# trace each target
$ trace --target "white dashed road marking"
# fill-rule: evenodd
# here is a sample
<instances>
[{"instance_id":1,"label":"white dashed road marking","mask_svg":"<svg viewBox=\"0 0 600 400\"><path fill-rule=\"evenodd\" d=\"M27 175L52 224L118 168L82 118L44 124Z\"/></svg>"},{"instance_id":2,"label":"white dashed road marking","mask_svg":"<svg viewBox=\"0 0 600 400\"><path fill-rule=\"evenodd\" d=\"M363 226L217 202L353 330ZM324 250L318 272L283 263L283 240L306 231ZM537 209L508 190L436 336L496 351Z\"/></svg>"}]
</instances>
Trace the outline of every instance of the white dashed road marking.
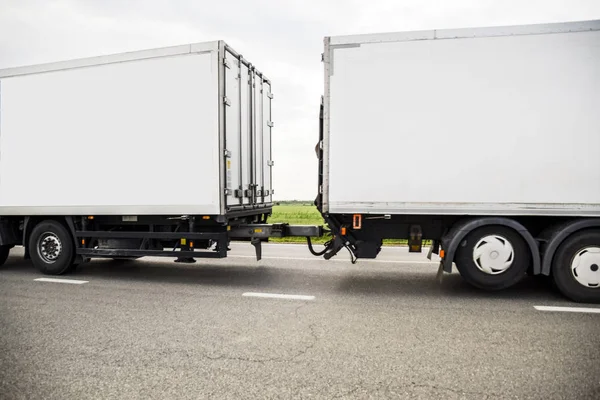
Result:
<instances>
[{"instance_id":1,"label":"white dashed road marking","mask_svg":"<svg viewBox=\"0 0 600 400\"><path fill-rule=\"evenodd\" d=\"M34 279L34 281L43 282L59 283L76 284L84 284L90 282L88 281L81 280L67 279L47 278L36 278L38 279Z\"/></svg>"},{"instance_id":2,"label":"white dashed road marking","mask_svg":"<svg viewBox=\"0 0 600 400\"><path fill-rule=\"evenodd\" d=\"M268 293L261 293L247 292L242 294L242 296L247 297L271 298L281 299L294 300L303 300L310 301L315 299L315 296L301 295L280 294Z\"/></svg>"},{"instance_id":3,"label":"white dashed road marking","mask_svg":"<svg viewBox=\"0 0 600 400\"><path fill-rule=\"evenodd\" d=\"M534 306L535 309L540 311L561 312L565 312L588 313L600 313L600 308L595 308L573 307L567 307L545 306Z\"/></svg>"}]
</instances>

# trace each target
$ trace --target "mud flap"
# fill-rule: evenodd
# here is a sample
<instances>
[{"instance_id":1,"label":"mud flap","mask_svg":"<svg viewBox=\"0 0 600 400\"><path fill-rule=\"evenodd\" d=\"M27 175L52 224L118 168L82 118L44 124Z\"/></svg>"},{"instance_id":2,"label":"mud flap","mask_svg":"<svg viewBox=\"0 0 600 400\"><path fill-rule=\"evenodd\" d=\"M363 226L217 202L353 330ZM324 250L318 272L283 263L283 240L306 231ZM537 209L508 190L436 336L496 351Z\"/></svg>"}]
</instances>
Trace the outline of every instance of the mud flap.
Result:
<instances>
[{"instance_id":1,"label":"mud flap","mask_svg":"<svg viewBox=\"0 0 600 400\"><path fill-rule=\"evenodd\" d=\"M262 257L262 243L260 239L256 238L251 238L251 243L255 248L256 253L256 257L257 261L260 261Z\"/></svg>"}]
</instances>

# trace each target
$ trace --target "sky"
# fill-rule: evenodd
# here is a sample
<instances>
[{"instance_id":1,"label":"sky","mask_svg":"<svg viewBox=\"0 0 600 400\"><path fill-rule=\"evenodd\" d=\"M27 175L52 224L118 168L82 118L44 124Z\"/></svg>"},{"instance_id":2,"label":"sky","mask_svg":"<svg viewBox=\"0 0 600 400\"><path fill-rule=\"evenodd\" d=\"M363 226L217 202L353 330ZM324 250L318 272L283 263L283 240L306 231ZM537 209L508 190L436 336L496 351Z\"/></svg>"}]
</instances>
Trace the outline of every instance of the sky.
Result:
<instances>
[{"instance_id":1,"label":"sky","mask_svg":"<svg viewBox=\"0 0 600 400\"><path fill-rule=\"evenodd\" d=\"M317 192L317 165L314 150L318 137L318 111L323 88L322 54L324 36L434 29L495 26L600 19L600 0L325 0L228 0L0 0L0 69L4 68L175 45L218 40L224 40L270 78L273 85L273 159L275 163L273 175L276 200L314 199Z\"/></svg>"}]
</instances>

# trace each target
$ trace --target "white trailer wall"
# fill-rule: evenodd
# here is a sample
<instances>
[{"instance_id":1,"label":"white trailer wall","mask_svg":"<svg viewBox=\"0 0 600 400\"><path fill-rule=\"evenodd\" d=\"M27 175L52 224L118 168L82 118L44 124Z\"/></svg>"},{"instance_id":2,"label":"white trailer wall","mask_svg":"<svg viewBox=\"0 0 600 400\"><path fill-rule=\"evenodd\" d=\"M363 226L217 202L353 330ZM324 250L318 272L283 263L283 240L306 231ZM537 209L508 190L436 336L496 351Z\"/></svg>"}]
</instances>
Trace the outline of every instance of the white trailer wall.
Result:
<instances>
[{"instance_id":1,"label":"white trailer wall","mask_svg":"<svg viewBox=\"0 0 600 400\"><path fill-rule=\"evenodd\" d=\"M159 214L219 214L241 210L253 210L271 206L270 81L221 41L143 51L4 70L0 70L0 215Z\"/></svg>"},{"instance_id":2,"label":"white trailer wall","mask_svg":"<svg viewBox=\"0 0 600 400\"><path fill-rule=\"evenodd\" d=\"M421 32L326 38L325 139L325 209L333 213L539 214L600 215L600 21L581 23L486 29Z\"/></svg>"},{"instance_id":3,"label":"white trailer wall","mask_svg":"<svg viewBox=\"0 0 600 400\"><path fill-rule=\"evenodd\" d=\"M48 213L162 213L179 212L220 214L219 186L218 81L215 49L207 52L159 57L4 78L0 82L1 97L0 154L0 215Z\"/></svg>"}]
</instances>

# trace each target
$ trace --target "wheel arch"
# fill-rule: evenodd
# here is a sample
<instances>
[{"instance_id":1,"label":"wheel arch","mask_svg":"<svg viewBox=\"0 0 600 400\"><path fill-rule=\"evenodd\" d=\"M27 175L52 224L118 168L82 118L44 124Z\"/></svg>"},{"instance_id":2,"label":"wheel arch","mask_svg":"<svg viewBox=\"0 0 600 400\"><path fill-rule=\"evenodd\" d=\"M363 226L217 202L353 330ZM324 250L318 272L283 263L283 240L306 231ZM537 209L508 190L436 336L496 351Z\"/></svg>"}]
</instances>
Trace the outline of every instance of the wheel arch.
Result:
<instances>
[{"instance_id":1,"label":"wheel arch","mask_svg":"<svg viewBox=\"0 0 600 400\"><path fill-rule=\"evenodd\" d=\"M527 229L521 224L513 219L500 217L485 217L481 218L474 218L462 220L454 224L447 234L444 235L441 241L445 254L442 263L444 272L452 272L452 266L458 247L468 234L474 230L484 226L498 225L508 227L516 231L525 240L531 251L533 266L533 273L538 275L541 271L541 260L538 243Z\"/></svg>"},{"instance_id":2,"label":"wheel arch","mask_svg":"<svg viewBox=\"0 0 600 400\"><path fill-rule=\"evenodd\" d=\"M584 219L572 220L565 223L553 226L546 230L541 234L541 238L543 245L541 250L542 258L541 273L544 275L550 275L554 258L558 249L565 240L570 236L578 232L592 228L600 228L600 218L596 219Z\"/></svg>"}]
</instances>

